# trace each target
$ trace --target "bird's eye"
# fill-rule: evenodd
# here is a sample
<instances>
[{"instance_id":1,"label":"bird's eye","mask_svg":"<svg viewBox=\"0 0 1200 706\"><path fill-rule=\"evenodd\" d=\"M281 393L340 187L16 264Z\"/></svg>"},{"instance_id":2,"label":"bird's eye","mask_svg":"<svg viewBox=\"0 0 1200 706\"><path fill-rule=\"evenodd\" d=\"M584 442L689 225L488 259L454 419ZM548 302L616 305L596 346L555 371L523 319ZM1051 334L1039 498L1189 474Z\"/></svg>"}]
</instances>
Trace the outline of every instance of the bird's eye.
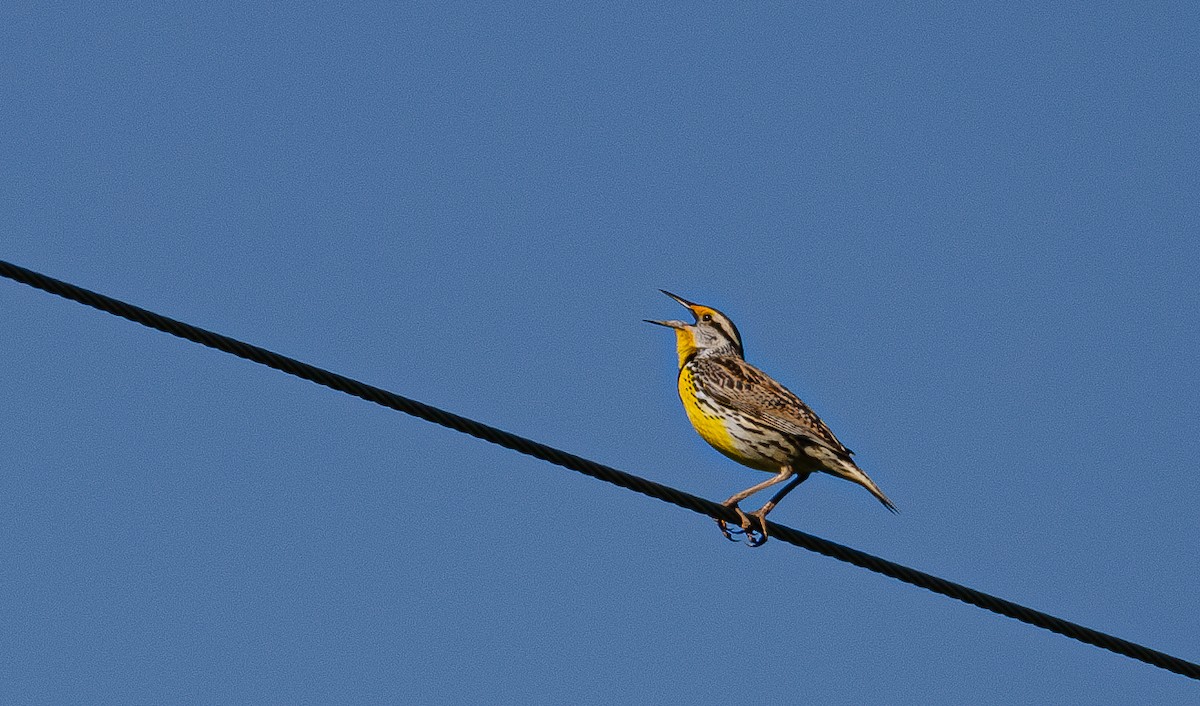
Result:
<instances>
[{"instance_id":1,"label":"bird's eye","mask_svg":"<svg viewBox=\"0 0 1200 706\"><path fill-rule=\"evenodd\" d=\"M702 315L701 320L707 322L712 320L711 314L707 314L707 313Z\"/></svg>"}]
</instances>

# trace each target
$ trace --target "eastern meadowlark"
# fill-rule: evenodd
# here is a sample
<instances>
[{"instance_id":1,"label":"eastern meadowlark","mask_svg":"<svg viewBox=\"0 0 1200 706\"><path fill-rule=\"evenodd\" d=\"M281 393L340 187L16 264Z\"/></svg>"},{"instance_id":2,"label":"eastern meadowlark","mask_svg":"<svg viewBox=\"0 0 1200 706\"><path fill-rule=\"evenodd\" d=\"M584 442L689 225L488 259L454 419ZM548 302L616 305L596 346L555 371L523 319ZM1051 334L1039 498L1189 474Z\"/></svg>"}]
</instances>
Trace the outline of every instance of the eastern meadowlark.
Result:
<instances>
[{"instance_id":1,"label":"eastern meadowlark","mask_svg":"<svg viewBox=\"0 0 1200 706\"><path fill-rule=\"evenodd\" d=\"M897 508L871 479L851 459L852 454L809 407L788 389L745 361L741 337L730 318L718 311L660 290L692 312L695 322L645 320L649 323L675 328L679 366L678 391L690 422L702 438L727 457L755 469L777 474L730 497L722 504L735 510L741 518L741 532L751 546L759 546L767 540L766 515L790 492L815 471L821 471L861 484L893 513ZM786 485L750 517L737 504L757 492L786 481ZM725 537L734 541L724 521L716 520ZM749 517L759 520L757 529ZM753 536L756 529L762 537Z\"/></svg>"}]
</instances>

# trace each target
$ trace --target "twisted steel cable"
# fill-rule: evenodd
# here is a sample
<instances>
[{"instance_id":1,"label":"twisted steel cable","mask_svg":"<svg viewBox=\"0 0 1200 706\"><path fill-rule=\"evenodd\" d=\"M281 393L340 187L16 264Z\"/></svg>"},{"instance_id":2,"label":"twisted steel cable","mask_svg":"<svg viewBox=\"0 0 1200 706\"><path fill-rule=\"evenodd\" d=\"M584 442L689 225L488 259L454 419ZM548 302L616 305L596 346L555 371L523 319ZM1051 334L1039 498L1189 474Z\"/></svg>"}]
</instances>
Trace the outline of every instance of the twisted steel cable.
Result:
<instances>
[{"instance_id":1,"label":"twisted steel cable","mask_svg":"<svg viewBox=\"0 0 1200 706\"><path fill-rule=\"evenodd\" d=\"M707 516L738 524L740 519L734 511L712 501L610 467L540 443L261 348L150 311L1 260L0 275L35 288L72 300L178 337L183 338L452 429ZM984 609L1200 681L1200 665L1042 612L774 522L767 522L771 538L816 552Z\"/></svg>"}]
</instances>

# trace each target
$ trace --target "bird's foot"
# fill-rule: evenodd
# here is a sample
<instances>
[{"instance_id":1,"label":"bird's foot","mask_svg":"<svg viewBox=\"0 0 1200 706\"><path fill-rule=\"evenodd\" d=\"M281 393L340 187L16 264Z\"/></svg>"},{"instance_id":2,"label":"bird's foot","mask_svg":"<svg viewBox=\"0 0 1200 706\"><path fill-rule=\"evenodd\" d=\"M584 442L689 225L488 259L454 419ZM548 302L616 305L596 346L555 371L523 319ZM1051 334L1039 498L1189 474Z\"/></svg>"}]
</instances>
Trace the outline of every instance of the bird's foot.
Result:
<instances>
[{"instance_id":1,"label":"bird's foot","mask_svg":"<svg viewBox=\"0 0 1200 706\"><path fill-rule=\"evenodd\" d=\"M740 535L744 536L748 545L754 547L760 546L766 540L765 533L761 539L756 537L755 527L751 517L742 511L738 504L726 505L737 512L740 518L740 529L731 529L724 520L718 519L716 521L720 530L725 538L731 541L737 542L733 535Z\"/></svg>"},{"instance_id":2,"label":"bird's foot","mask_svg":"<svg viewBox=\"0 0 1200 706\"><path fill-rule=\"evenodd\" d=\"M760 547L768 541L769 537L764 513L759 513L755 512L751 516L758 520L760 536L755 537L749 529L744 532L747 536L747 545L751 547Z\"/></svg>"}]
</instances>

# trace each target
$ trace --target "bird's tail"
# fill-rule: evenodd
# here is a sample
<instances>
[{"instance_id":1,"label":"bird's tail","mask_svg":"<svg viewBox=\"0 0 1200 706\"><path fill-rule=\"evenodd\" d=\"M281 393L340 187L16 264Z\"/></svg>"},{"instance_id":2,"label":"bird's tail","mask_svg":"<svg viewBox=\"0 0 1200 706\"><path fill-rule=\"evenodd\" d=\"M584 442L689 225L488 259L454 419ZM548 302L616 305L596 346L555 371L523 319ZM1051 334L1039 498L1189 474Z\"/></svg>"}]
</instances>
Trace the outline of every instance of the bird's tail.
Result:
<instances>
[{"instance_id":1,"label":"bird's tail","mask_svg":"<svg viewBox=\"0 0 1200 706\"><path fill-rule=\"evenodd\" d=\"M880 488L864 473L862 479L866 482L861 483L892 513L898 514L899 510Z\"/></svg>"},{"instance_id":2,"label":"bird's tail","mask_svg":"<svg viewBox=\"0 0 1200 706\"><path fill-rule=\"evenodd\" d=\"M839 474L846 478L863 486L870 492L890 511L894 513L899 513L898 509L873 480L852 461L848 461L843 467L839 469Z\"/></svg>"}]
</instances>

